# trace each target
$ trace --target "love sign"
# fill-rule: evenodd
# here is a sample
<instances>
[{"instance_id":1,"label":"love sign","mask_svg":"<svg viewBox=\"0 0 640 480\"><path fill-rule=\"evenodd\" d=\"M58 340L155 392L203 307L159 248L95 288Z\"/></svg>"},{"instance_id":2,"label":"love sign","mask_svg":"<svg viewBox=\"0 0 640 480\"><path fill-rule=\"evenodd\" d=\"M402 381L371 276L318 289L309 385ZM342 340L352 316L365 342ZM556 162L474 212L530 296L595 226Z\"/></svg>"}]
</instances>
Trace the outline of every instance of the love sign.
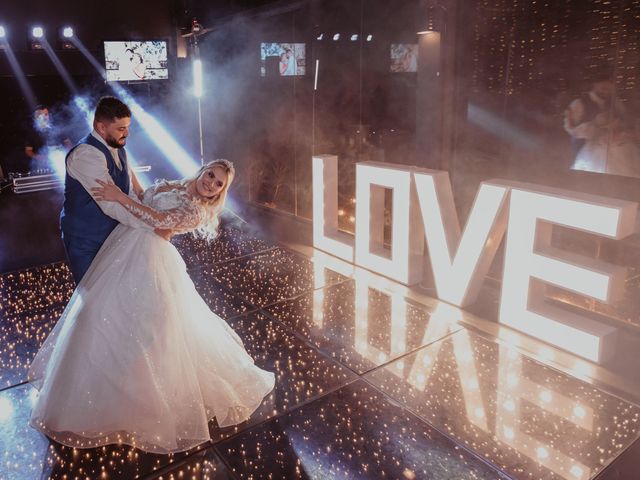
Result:
<instances>
[{"instance_id":1,"label":"love sign","mask_svg":"<svg viewBox=\"0 0 640 480\"><path fill-rule=\"evenodd\" d=\"M561 250L551 245L552 225L564 226L614 239L622 239L634 232L638 203L500 179L482 182L463 231L459 224L448 172L376 162L364 162L356 164L356 205L355 236L338 231L337 198L338 174L336 155L313 156L313 237L314 247L407 285L414 285L422 279L428 264L431 268L438 298L460 307L473 304L500 244L506 235L505 256L499 318L500 322L554 345L596 362L601 362L614 351L617 329L552 305L544 299L544 284L551 284L608 303L613 302L623 293L626 269L600 260ZM384 247L384 189L392 191L391 249Z\"/></svg>"}]
</instances>

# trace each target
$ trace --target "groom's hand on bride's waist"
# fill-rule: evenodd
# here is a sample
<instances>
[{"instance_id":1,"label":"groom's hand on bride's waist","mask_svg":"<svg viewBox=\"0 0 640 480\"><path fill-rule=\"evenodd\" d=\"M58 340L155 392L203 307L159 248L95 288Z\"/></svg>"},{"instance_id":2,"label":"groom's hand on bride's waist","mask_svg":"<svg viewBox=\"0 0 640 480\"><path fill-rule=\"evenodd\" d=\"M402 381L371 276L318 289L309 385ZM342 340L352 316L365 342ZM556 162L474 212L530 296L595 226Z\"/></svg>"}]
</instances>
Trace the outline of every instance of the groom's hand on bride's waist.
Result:
<instances>
[{"instance_id":1,"label":"groom's hand on bride's waist","mask_svg":"<svg viewBox=\"0 0 640 480\"><path fill-rule=\"evenodd\" d=\"M153 230L157 235L168 241L170 241L170 240L173 235L173 231L169 229L161 229L157 228Z\"/></svg>"}]
</instances>

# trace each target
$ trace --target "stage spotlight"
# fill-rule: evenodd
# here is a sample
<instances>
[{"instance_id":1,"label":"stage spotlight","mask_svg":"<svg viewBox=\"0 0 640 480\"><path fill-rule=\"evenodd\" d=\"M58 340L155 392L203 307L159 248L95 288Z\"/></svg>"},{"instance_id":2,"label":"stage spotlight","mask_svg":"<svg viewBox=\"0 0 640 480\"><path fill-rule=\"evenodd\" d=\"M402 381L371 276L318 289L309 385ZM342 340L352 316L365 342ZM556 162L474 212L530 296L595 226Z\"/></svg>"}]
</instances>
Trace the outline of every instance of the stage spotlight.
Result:
<instances>
[{"instance_id":1,"label":"stage spotlight","mask_svg":"<svg viewBox=\"0 0 640 480\"><path fill-rule=\"evenodd\" d=\"M366 39L368 42L372 41L373 37L373 35L372 34L368 34Z\"/></svg>"},{"instance_id":2,"label":"stage spotlight","mask_svg":"<svg viewBox=\"0 0 640 480\"><path fill-rule=\"evenodd\" d=\"M0 26L0 39L4 39L6 35L6 32L4 26Z\"/></svg>"},{"instance_id":3,"label":"stage spotlight","mask_svg":"<svg viewBox=\"0 0 640 480\"><path fill-rule=\"evenodd\" d=\"M333 39L334 41L338 41L340 37L340 35L341 34L338 33L334 34Z\"/></svg>"},{"instance_id":4,"label":"stage spotlight","mask_svg":"<svg viewBox=\"0 0 640 480\"><path fill-rule=\"evenodd\" d=\"M43 50L44 46L43 45L42 40L44 40L44 32L43 27L37 26L32 28L31 33L31 37L29 43L29 48L32 50Z\"/></svg>"},{"instance_id":5,"label":"stage spotlight","mask_svg":"<svg viewBox=\"0 0 640 480\"><path fill-rule=\"evenodd\" d=\"M318 41L321 41L323 39L324 33L320 33L317 38Z\"/></svg>"},{"instance_id":6,"label":"stage spotlight","mask_svg":"<svg viewBox=\"0 0 640 480\"><path fill-rule=\"evenodd\" d=\"M65 26L60 32L60 46L62 50L71 50L76 49L74 38L74 32L73 28L69 26Z\"/></svg>"},{"instance_id":7,"label":"stage spotlight","mask_svg":"<svg viewBox=\"0 0 640 480\"><path fill-rule=\"evenodd\" d=\"M350 39L352 40L350 41L357 41L358 39L358 34L352 34Z\"/></svg>"}]
</instances>

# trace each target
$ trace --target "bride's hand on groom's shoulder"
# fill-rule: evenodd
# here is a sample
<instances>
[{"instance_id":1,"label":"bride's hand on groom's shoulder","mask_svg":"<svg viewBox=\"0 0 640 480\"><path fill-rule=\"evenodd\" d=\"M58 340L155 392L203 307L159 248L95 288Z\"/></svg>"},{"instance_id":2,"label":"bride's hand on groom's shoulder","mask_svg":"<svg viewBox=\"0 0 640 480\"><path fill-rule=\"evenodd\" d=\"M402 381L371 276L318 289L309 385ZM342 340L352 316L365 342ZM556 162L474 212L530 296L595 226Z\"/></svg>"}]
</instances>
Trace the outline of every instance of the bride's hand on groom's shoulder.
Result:
<instances>
[{"instance_id":1,"label":"bride's hand on groom's shoulder","mask_svg":"<svg viewBox=\"0 0 640 480\"><path fill-rule=\"evenodd\" d=\"M91 193L95 200L104 201L119 201L124 194L120 188L111 182L105 182L101 180L97 179L96 182L101 186L97 187L93 187L91 190Z\"/></svg>"}]
</instances>

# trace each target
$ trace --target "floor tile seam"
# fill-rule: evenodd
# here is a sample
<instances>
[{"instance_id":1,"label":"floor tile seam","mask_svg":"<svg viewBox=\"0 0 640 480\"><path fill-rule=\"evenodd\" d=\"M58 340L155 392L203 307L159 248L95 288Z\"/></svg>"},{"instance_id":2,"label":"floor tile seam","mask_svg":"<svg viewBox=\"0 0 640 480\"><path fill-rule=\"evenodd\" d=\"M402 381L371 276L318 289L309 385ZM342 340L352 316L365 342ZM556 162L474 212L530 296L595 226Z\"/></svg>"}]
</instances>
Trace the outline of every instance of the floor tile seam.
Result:
<instances>
[{"instance_id":1,"label":"floor tile seam","mask_svg":"<svg viewBox=\"0 0 640 480\"><path fill-rule=\"evenodd\" d=\"M602 476L606 470L614 464L616 460L620 458L624 453L632 447L635 443L640 441L640 429L636 434L636 438L632 441L622 450L621 450L619 454L613 457L610 457L603 465L600 471L599 470L595 477L592 477L593 480L596 480Z\"/></svg>"},{"instance_id":2,"label":"floor tile seam","mask_svg":"<svg viewBox=\"0 0 640 480\"><path fill-rule=\"evenodd\" d=\"M232 477L234 479L240 480L241 478L234 470L232 466L227 458L219 449L217 444L212 444L212 448L213 450L226 468L229 473Z\"/></svg>"},{"instance_id":3,"label":"floor tile seam","mask_svg":"<svg viewBox=\"0 0 640 480\"><path fill-rule=\"evenodd\" d=\"M214 442L213 440L211 441L212 445L217 446L225 442L230 441L244 434L248 433L261 427L270 422L277 420L297 411L336 392L341 389L351 385L362 378L357 377L350 380L346 383L328 389L321 394L315 395L294 406L268 418L262 420L255 424L248 426L248 428L241 430L229 436Z\"/></svg>"},{"instance_id":4,"label":"floor tile seam","mask_svg":"<svg viewBox=\"0 0 640 480\"><path fill-rule=\"evenodd\" d=\"M367 378L363 375L362 379L366 384L381 394L390 403L396 406L410 416L415 418L424 423L451 442L462 449L474 458L479 460L485 465L489 466L492 470L497 472L510 480L516 480L518 479L505 472L497 465L485 458L463 443L462 440L457 439L433 424L427 419L410 408L402 402L381 389Z\"/></svg>"},{"instance_id":5,"label":"floor tile seam","mask_svg":"<svg viewBox=\"0 0 640 480\"><path fill-rule=\"evenodd\" d=\"M326 284L320 287L305 290L301 292L295 294L291 297L283 298L269 303L262 306L256 306L260 309L265 309L281 303L298 299L305 295L327 288L329 288L340 285L354 280L351 278L347 278L338 282Z\"/></svg>"},{"instance_id":6,"label":"floor tile seam","mask_svg":"<svg viewBox=\"0 0 640 480\"><path fill-rule=\"evenodd\" d=\"M58 260L58 261L35 265L16 269L5 272L0 272L0 278L6 275L13 274L17 274L17 273L36 268L42 268L60 264L64 264L68 266L68 262L64 260Z\"/></svg>"},{"instance_id":7,"label":"floor tile seam","mask_svg":"<svg viewBox=\"0 0 640 480\"><path fill-rule=\"evenodd\" d=\"M271 247L265 249L254 252L249 253L235 257L220 261L212 263L213 266L224 265L230 262L236 261L238 260L245 259L254 255L264 254L275 249L279 247L275 246ZM191 267L187 268L187 272L198 271L206 267L201 265Z\"/></svg>"},{"instance_id":8,"label":"floor tile seam","mask_svg":"<svg viewBox=\"0 0 640 480\"><path fill-rule=\"evenodd\" d=\"M397 358L394 360L374 368L360 375L364 380L386 396L392 399L397 403L404 406L398 399L381 390L367 378L370 374L377 370L378 370L391 363L409 355L409 354ZM609 460L597 475L609 466L626 451L633 446L636 441L640 441L640 428L636 433L635 439L633 440L615 456L609 459ZM446 336L427 345L414 350L413 354L420 350L427 348L460 332L465 327L463 327L455 332L451 332ZM433 426L429 421L420 414L407 407L406 408L407 410L439 431L440 431L437 427ZM557 369L551 367L546 364L541 364L554 371ZM614 397L621 401L635 405L631 402ZM576 380L584 382L585 381L575 377L571 377ZM598 388L595 385L586 383L594 388ZM486 340L491 340L493 339L488 339L483 335L481 337ZM566 375L566 373L559 371L559 374ZM534 361L537 359L526 356ZM500 472L502 470L496 466ZM610 392L603 391L608 394ZM440 432L444 434L446 432Z\"/></svg>"},{"instance_id":9,"label":"floor tile seam","mask_svg":"<svg viewBox=\"0 0 640 480\"><path fill-rule=\"evenodd\" d=\"M287 332L303 342L305 345L313 350L321 356L345 369L358 377L363 376L352 368L344 364L337 359L331 356L300 333L296 331L285 323L273 316L265 310L261 309L257 312L262 314L271 320L283 327Z\"/></svg>"},{"instance_id":10,"label":"floor tile seam","mask_svg":"<svg viewBox=\"0 0 640 480\"><path fill-rule=\"evenodd\" d=\"M292 327L265 310L259 309L257 313L260 313L266 316L280 325L297 338L303 341L308 346L319 353L323 356L345 368L360 377L369 373L377 369L406 357L415 353L434 344L444 340L461 331L464 327L460 326L458 330L448 333L444 336L433 340L423 345L416 347L411 350L380 365L375 366L362 372L360 372L343 363L338 359L330 356L322 348L315 344L301 333L297 331Z\"/></svg>"},{"instance_id":11,"label":"floor tile seam","mask_svg":"<svg viewBox=\"0 0 640 480\"><path fill-rule=\"evenodd\" d=\"M31 310L26 310L19 313L15 313L10 316L17 317L23 315L35 315L46 314L48 311L58 307L62 307L63 312L69 302L59 302L52 304L47 307L42 307L37 309ZM0 315L0 324L8 318L3 315Z\"/></svg>"},{"instance_id":12,"label":"floor tile seam","mask_svg":"<svg viewBox=\"0 0 640 480\"><path fill-rule=\"evenodd\" d=\"M216 286L221 288L225 292L230 295L234 298L238 299L250 307L248 310L233 315L224 320L226 320L251 313L253 313L260 310L260 306L254 304L248 300L244 298L234 291L229 287L220 282L217 278L214 277L214 281L216 282ZM219 316L221 315L215 314Z\"/></svg>"},{"instance_id":13,"label":"floor tile seam","mask_svg":"<svg viewBox=\"0 0 640 480\"><path fill-rule=\"evenodd\" d=\"M610 473L608 470L613 468L616 462L622 455L627 450L626 448L623 452L612 461L605 466L593 477L589 480L605 480L613 473L615 476L615 472L613 469ZM612 479L619 479L619 476L610 477ZM628 447L629 449L633 444L633 443Z\"/></svg>"},{"instance_id":14,"label":"floor tile seam","mask_svg":"<svg viewBox=\"0 0 640 480\"><path fill-rule=\"evenodd\" d=\"M302 253L292 249L277 241L274 246L265 249L229 259L220 262L216 262L214 265L224 265L230 262L248 258L252 256L262 254L279 248L292 255L303 259L313 263L311 259ZM336 282L326 284L320 287L306 290L288 298L278 300L269 304L262 306L256 306L259 308L263 308L284 301L296 298L307 293L328 287L341 284L353 279L353 276L349 276L341 274L346 279ZM201 272L204 266L198 266L196 267L187 268L188 272ZM219 278L214 275L214 279L220 284L224 286ZM247 300L243 299L249 303Z\"/></svg>"},{"instance_id":15,"label":"floor tile seam","mask_svg":"<svg viewBox=\"0 0 640 480\"><path fill-rule=\"evenodd\" d=\"M0 387L0 394L1 394L14 388L20 387L26 385L28 385L30 382L26 380L19 383L7 386L4 386Z\"/></svg>"},{"instance_id":16,"label":"floor tile seam","mask_svg":"<svg viewBox=\"0 0 640 480\"><path fill-rule=\"evenodd\" d=\"M585 375L586 377L591 379L593 383L569 373L569 367L566 372L561 365L552 364L546 363L540 359L536 358L533 353L520 346L512 344L501 338L490 334L478 328L472 324L462 321L463 328L472 332L488 342L502 346L507 347L515 348L519 354L536 363L562 376L571 378L576 381L581 382L622 402L633 406L640 409L640 398L636 399L632 399L624 398L619 389L598 380ZM564 350L557 348L564 353L569 353ZM603 369L609 372L611 370Z\"/></svg>"},{"instance_id":17,"label":"floor tile seam","mask_svg":"<svg viewBox=\"0 0 640 480\"><path fill-rule=\"evenodd\" d=\"M254 311L268 308L277 304L298 299L303 296L325 288L333 287L353 280L348 278L339 282L325 285L324 286L303 291L295 294L291 297L284 298L268 303L263 306L253 303L232 290L232 288L221 282L218 278L214 277L214 279L219 286L223 288L226 292L241 300L254 308L250 311ZM248 312L243 312L232 317L234 317L242 315Z\"/></svg>"},{"instance_id":18,"label":"floor tile seam","mask_svg":"<svg viewBox=\"0 0 640 480\"><path fill-rule=\"evenodd\" d=\"M443 336L439 338L419 346L393 359L391 359L381 364L371 368L358 375L363 376L368 375L375 371L383 368L397 361L404 359L409 356L417 353L422 350L449 339L454 335L460 332L464 328L460 326L460 329L450 332Z\"/></svg>"},{"instance_id":19,"label":"floor tile seam","mask_svg":"<svg viewBox=\"0 0 640 480\"><path fill-rule=\"evenodd\" d=\"M134 478L137 480L150 480L158 477L158 476L170 471L181 465L184 465L192 456L197 454L205 450L211 446L210 441L206 441L194 447L194 451L189 453L183 458L177 461L168 463L165 465L157 469L142 473Z\"/></svg>"}]
</instances>

